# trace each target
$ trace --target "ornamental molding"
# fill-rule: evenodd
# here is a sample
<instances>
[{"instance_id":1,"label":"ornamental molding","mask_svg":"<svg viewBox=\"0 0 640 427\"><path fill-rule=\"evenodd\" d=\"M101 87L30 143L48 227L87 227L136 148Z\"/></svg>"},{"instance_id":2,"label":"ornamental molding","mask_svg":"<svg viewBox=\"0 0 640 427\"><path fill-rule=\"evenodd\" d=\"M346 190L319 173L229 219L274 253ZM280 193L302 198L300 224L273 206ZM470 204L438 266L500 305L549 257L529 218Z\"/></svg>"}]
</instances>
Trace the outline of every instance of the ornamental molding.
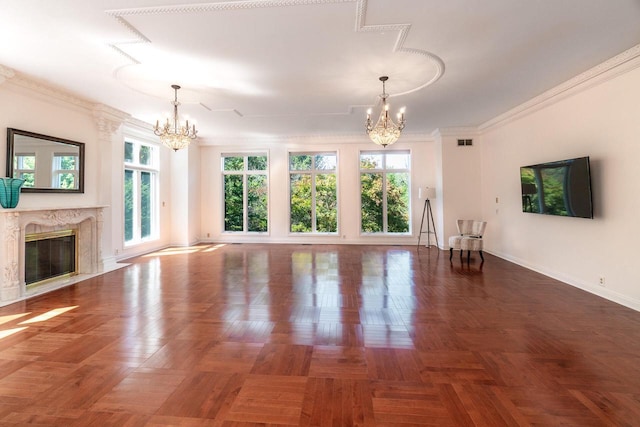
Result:
<instances>
[{"instance_id":1,"label":"ornamental molding","mask_svg":"<svg viewBox=\"0 0 640 427\"><path fill-rule=\"evenodd\" d=\"M434 130L430 135L435 138L444 137L469 138L471 138L479 136L478 127L471 127L462 126L458 127L454 127L438 128Z\"/></svg>"},{"instance_id":2,"label":"ornamental molding","mask_svg":"<svg viewBox=\"0 0 640 427\"><path fill-rule=\"evenodd\" d=\"M65 227L77 229L76 237L78 245L77 258L77 269L79 274L93 274L102 272L104 267L101 249L102 242L103 210L106 206L85 206L87 207L41 209L37 208L17 208L9 212L0 211L0 224L4 218L4 224L0 229L0 240L5 242L5 248L0 257L0 304L14 302L28 294L32 296L50 290L51 286L33 291L27 291L25 287L25 240L19 237L32 226L36 232L43 232L38 228L55 227ZM54 281L54 287L67 286L67 281ZM16 239L16 227L18 236Z\"/></svg>"},{"instance_id":3,"label":"ornamental molding","mask_svg":"<svg viewBox=\"0 0 640 427\"><path fill-rule=\"evenodd\" d=\"M2 65L0 65L0 84L4 83L7 79L11 79L15 76L15 72L11 69Z\"/></svg>"},{"instance_id":4,"label":"ornamental molding","mask_svg":"<svg viewBox=\"0 0 640 427\"><path fill-rule=\"evenodd\" d=\"M399 93L389 95L389 98L405 95L421 90L434 83L441 78L445 70L445 65L442 59L436 55L426 50L406 47L405 42L411 28L411 24L391 24L365 25L368 0L358 0L356 7L356 23L355 32L381 32L398 31L398 37L392 52L396 53L399 52L417 55L425 57L437 69L433 76L427 77L427 81L418 87Z\"/></svg>"},{"instance_id":5,"label":"ornamental molding","mask_svg":"<svg viewBox=\"0 0 640 427\"><path fill-rule=\"evenodd\" d=\"M69 210L55 210L43 212L39 218L34 218L34 221L38 221L39 224L50 226L56 226L63 225L76 224L82 221L88 217L82 213L84 212L77 210L71 209Z\"/></svg>"},{"instance_id":6,"label":"ornamental molding","mask_svg":"<svg viewBox=\"0 0 640 427\"><path fill-rule=\"evenodd\" d=\"M100 138L105 142L109 141L111 137L130 116L130 115L121 111L103 104L95 104L92 113L100 134Z\"/></svg>"},{"instance_id":7,"label":"ornamental molding","mask_svg":"<svg viewBox=\"0 0 640 427\"><path fill-rule=\"evenodd\" d=\"M5 216L5 230L4 234L5 240L12 244L19 239L20 233L19 219L19 215L15 213Z\"/></svg>"},{"instance_id":8,"label":"ornamental molding","mask_svg":"<svg viewBox=\"0 0 640 427\"><path fill-rule=\"evenodd\" d=\"M14 287L14 283L18 281L18 275L19 267L17 262L13 261L6 265L4 271L4 280L2 286L5 288L10 288Z\"/></svg>"},{"instance_id":9,"label":"ornamental molding","mask_svg":"<svg viewBox=\"0 0 640 427\"><path fill-rule=\"evenodd\" d=\"M93 112L94 116L99 117L103 117L113 121L123 122L129 119L131 115L122 111L104 104L93 104Z\"/></svg>"},{"instance_id":10,"label":"ornamental molding","mask_svg":"<svg viewBox=\"0 0 640 427\"><path fill-rule=\"evenodd\" d=\"M53 227L79 224L88 219L97 221L101 221L104 206L98 206L96 207L60 208L40 209L28 209L14 211L9 215L5 215L5 232L12 230L16 227L20 230L24 229L31 224Z\"/></svg>"},{"instance_id":11,"label":"ornamental molding","mask_svg":"<svg viewBox=\"0 0 640 427\"><path fill-rule=\"evenodd\" d=\"M435 68L434 76L426 76L426 81L418 87L403 92L390 95L389 98L405 95L421 90L437 81L444 74L445 66L443 60L433 53L423 49L413 48L405 46L412 24L388 24L366 25L366 14L369 0L263 0L261 1L235 1L180 5L174 5L119 9L105 10L106 14L111 16L119 23L133 36L132 40L109 44L110 47L134 64L140 64L139 60L124 51L120 46L136 43L151 43L150 39L129 22L125 17L137 15L171 14L216 12L253 9L275 8L310 5L322 5L352 3L356 3L354 32L399 32L392 53L406 53L425 57ZM240 111L230 109L241 117L245 117Z\"/></svg>"},{"instance_id":12,"label":"ornamental molding","mask_svg":"<svg viewBox=\"0 0 640 427\"><path fill-rule=\"evenodd\" d=\"M132 15L153 14L182 13L195 13L253 9L309 5L339 4L342 3L365 2L368 0L256 0L252 1L233 1L218 3L209 3L161 6L108 10L104 12L115 17L119 17ZM134 27L131 27L132 31L138 32Z\"/></svg>"},{"instance_id":13,"label":"ornamental molding","mask_svg":"<svg viewBox=\"0 0 640 427\"><path fill-rule=\"evenodd\" d=\"M510 110L490 120L479 126L478 130L482 133L495 129L519 118L532 113L568 97L636 68L640 67L640 44L633 47L586 71Z\"/></svg>"},{"instance_id":14,"label":"ornamental molding","mask_svg":"<svg viewBox=\"0 0 640 427\"><path fill-rule=\"evenodd\" d=\"M106 10L105 13L111 16L129 32L134 38L128 41L109 44L109 46L133 64L140 64L141 62L136 58L125 52L120 46L135 43L152 43L147 37L133 25L125 19L126 16L141 15L168 14L213 12L266 8L308 5L335 4L336 3L350 3L358 0L268 0L264 1L233 1L221 3L210 3L145 7L138 8L118 9Z\"/></svg>"},{"instance_id":15,"label":"ornamental molding","mask_svg":"<svg viewBox=\"0 0 640 427\"><path fill-rule=\"evenodd\" d=\"M93 103L85 99L79 97L61 89L14 71L14 76L11 78L10 83L21 88L31 91L57 101L60 101L85 110L91 110L93 106Z\"/></svg>"},{"instance_id":16,"label":"ornamental molding","mask_svg":"<svg viewBox=\"0 0 640 427\"><path fill-rule=\"evenodd\" d=\"M117 121L123 121L130 117L130 115L107 105L92 102L59 88L44 82L35 79L0 64L0 84L2 84L5 80L15 86L33 92L49 101L59 102L76 107L86 111L90 111L95 115L102 116Z\"/></svg>"}]
</instances>

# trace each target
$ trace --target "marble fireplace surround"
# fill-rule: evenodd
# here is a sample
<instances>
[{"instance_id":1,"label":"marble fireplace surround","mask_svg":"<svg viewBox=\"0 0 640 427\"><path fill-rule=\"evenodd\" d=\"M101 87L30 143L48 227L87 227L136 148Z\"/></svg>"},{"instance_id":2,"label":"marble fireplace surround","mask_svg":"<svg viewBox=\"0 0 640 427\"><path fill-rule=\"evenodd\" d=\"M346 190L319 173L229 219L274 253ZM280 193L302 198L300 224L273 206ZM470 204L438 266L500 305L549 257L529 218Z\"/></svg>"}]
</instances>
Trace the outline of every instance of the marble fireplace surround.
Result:
<instances>
[{"instance_id":1,"label":"marble fireplace surround","mask_svg":"<svg viewBox=\"0 0 640 427\"><path fill-rule=\"evenodd\" d=\"M104 271L104 264L101 248L102 244L103 210L106 206L94 206L92 207L55 208L48 209L32 208L5 210L0 210L0 243L4 248L3 253L0 257L0 306L32 296L65 286ZM38 286L27 291L25 283L25 238L27 234L57 231L75 229L78 249L76 270L79 275L68 278L63 278L59 280L53 280L45 285Z\"/></svg>"}]
</instances>

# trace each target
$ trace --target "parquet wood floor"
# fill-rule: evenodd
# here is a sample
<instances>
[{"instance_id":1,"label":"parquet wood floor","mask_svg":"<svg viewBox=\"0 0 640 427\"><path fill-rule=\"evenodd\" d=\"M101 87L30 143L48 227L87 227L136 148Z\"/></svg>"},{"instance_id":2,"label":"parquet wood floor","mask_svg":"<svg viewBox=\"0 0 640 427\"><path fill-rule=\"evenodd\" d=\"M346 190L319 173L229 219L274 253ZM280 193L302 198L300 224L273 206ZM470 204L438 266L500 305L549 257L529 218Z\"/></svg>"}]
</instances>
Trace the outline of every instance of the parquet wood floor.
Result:
<instances>
[{"instance_id":1,"label":"parquet wood floor","mask_svg":"<svg viewBox=\"0 0 640 427\"><path fill-rule=\"evenodd\" d=\"M169 249L131 260L131 265L60 290L0 309L0 426L249 426L253 425L310 426L410 426L640 426L640 314L487 254L483 265L477 256L469 264L434 248L309 245L202 245L194 247Z\"/></svg>"}]
</instances>

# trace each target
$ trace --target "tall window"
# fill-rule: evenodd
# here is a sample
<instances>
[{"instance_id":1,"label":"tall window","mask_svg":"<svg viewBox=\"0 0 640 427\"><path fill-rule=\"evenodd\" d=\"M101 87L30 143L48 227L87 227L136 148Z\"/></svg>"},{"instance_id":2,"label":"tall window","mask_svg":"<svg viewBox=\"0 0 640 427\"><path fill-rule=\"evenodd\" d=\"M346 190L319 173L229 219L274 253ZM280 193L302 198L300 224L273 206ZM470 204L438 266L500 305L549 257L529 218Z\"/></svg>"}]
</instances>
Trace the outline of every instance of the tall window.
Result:
<instances>
[{"instance_id":1,"label":"tall window","mask_svg":"<svg viewBox=\"0 0 640 427\"><path fill-rule=\"evenodd\" d=\"M74 189L78 188L78 155L74 154L59 153L55 153L53 158L52 177L52 184L53 188L68 189Z\"/></svg>"},{"instance_id":2,"label":"tall window","mask_svg":"<svg viewBox=\"0 0 640 427\"><path fill-rule=\"evenodd\" d=\"M267 178L268 166L267 156L263 154L242 155L238 154L222 154L223 189L224 193L224 230L228 232L268 232L268 182Z\"/></svg>"},{"instance_id":3,"label":"tall window","mask_svg":"<svg viewBox=\"0 0 640 427\"><path fill-rule=\"evenodd\" d=\"M291 153L289 157L290 185L290 232L318 233L337 233L337 196L336 173L336 153Z\"/></svg>"},{"instance_id":4,"label":"tall window","mask_svg":"<svg viewBox=\"0 0 640 427\"><path fill-rule=\"evenodd\" d=\"M158 199L157 195L158 165L158 155L156 147L137 142L126 141L124 156L124 234L125 244L134 244L158 237Z\"/></svg>"},{"instance_id":5,"label":"tall window","mask_svg":"<svg viewBox=\"0 0 640 427\"><path fill-rule=\"evenodd\" d=\"M35 153L17 153L14 157L14 177L20 178L25 180L23 187L35 187L36 159Z\"/></svg>"},{"instance_id":6,"label":"tall window","mask_svg":"<svg viewBox=\"0 0 640 427\"><path fill-rule=\"evenodd\" d=\"M410 166L410 153L406 151L395 151L375 152L360 152L361 209L361 231L365 233L408 233L410 229L409 188Z\"/></svg>"}]
</instances>

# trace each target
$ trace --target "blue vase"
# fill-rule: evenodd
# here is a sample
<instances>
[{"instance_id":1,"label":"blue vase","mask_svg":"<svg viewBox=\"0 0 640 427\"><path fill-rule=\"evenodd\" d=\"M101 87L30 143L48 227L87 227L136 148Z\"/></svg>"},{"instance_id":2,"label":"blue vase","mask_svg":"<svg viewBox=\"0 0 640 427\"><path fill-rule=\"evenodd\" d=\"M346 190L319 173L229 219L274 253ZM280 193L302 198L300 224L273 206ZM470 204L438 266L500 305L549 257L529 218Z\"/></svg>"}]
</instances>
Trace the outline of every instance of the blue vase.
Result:
<instances>
[{"instance_id":1,"label":"blue vase","mask_svg":"<svg viewBox=\"0 0 640 427\"><path fill-rule=\"evenodd\" d=\"M20 190L24 182L24 179L15 178L11 178L5 177L0 179L0 205L4 208L15 208L18 203L20 194Z\"/></svg>"}]
</instances>

